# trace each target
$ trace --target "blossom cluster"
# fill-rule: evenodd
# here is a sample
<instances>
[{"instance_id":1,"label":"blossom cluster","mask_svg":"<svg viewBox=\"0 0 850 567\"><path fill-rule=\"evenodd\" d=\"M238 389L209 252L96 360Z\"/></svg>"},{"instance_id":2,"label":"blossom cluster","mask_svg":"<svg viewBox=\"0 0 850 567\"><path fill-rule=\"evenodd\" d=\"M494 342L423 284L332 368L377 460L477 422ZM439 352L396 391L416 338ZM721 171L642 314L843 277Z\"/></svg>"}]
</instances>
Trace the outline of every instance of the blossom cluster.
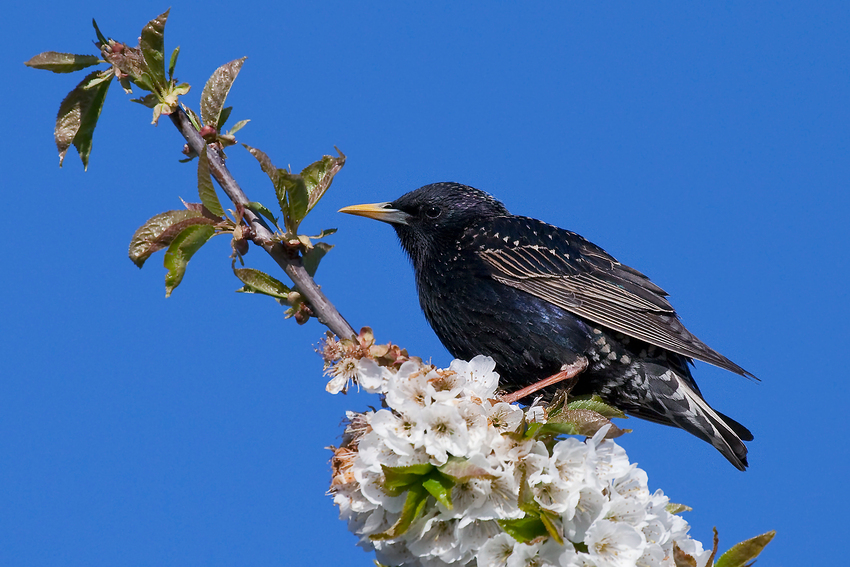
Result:
<instances>
[{"instance_id":1,"label":"blossom cluster","mask_svg":"<svg viewBox=\"0 0 850 567\"><path fill-rule=\"evenodd\" d=\"M525 409L497 399L498 376L493 360L479 355L468 362L455 359L447 369L438 369L413 358L399 364L380 365L366 356L335 362L346 370L331 367L332 383L337 390L343 377L353 379L364 389L384 395L384 409L362 413L350 412L342 446L334 450L331 494L349 528L366 550L374 550L379 562L386 565L540 566L650 567L675 565L673 552L689 554L700 567L708 563L711 553L688 536L688 525L661 491L649 492L646 473L629 462L624 450L606 436L612 426L605 425L587 439L543 433L547 414L539 404Z\"/></svg>"}]
</instances>

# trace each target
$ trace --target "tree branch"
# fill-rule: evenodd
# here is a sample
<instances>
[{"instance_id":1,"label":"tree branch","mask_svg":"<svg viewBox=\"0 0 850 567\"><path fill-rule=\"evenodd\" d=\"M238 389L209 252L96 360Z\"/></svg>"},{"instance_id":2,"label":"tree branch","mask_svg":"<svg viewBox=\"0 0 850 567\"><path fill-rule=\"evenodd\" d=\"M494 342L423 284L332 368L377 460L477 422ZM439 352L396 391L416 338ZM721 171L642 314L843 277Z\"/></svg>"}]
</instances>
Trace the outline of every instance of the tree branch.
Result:
<instances>
[{"instance_id":1,"label":"tree branch","mask_svg":"<svg viewBox=\"0 0 850 567\"><path fill-rule=\"evenodd\" d=\"M186 140L190 148L199 155L202 151L206 151L209 160L210 172L233 203L244 209L244 218L253 230L255 243L263 247L293 281L299 293L303 295L317 319L341 339L356 336L356 332L321 291L319 287L305 269L300 257L292 257L281 243L273 239L273 234L264 220L247 207L249 200L226 167L223 157L219 151L207 145L184 111L178 107L176 111L169 115L172 122Z\"/></svg>"}]
</instances>

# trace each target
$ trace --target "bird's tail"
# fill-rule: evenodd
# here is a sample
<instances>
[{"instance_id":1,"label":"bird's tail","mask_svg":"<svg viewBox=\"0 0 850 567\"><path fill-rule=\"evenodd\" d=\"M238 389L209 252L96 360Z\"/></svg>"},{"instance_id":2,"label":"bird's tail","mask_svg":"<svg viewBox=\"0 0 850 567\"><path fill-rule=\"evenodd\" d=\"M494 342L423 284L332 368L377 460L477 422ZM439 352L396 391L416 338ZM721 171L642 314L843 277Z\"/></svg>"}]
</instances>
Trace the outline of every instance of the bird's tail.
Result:
<instances>
[{"instance_id":1,"label":"bird's tail","mask_svg":"<svg viewBox=\"0 0 850 567\"><path fill-rule=\"evenodd\" d=\"M748 466L747 457L747 449L743 442L752 440L753 436L744 426L711 408L689 381L671 370L667 370L663 377L659 377L654 380L664 383L661 389L665 391L655 399L664 409L664 413L669 423L681 428L711 444L717 449L737 468L743 471Z\"/></svg>"}]
</instances>

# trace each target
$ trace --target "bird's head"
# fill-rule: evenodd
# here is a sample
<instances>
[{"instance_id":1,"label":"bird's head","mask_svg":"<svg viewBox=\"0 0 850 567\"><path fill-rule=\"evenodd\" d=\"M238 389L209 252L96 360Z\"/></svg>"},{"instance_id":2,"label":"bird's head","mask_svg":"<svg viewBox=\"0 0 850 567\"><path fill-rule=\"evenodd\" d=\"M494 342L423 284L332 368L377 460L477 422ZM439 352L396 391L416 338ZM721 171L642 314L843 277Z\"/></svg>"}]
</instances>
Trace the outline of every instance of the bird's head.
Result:
<instances>
[{"instance_id":1,"label":"bird's head","mask_svg":"<svg viewBox=\"0 0 850 567\"><path fill-rule=\"evenodd\" d=\"M482 220L509 214L505 206L490 195L475 188L452 182L444 182L427 185L406 194L391 202L349 206L344 208L340 212L368 217L391 224L396 231L402 246L409 255L417 269L440 252L452 249L463 232Z\"/></svg>"}]
</instances>

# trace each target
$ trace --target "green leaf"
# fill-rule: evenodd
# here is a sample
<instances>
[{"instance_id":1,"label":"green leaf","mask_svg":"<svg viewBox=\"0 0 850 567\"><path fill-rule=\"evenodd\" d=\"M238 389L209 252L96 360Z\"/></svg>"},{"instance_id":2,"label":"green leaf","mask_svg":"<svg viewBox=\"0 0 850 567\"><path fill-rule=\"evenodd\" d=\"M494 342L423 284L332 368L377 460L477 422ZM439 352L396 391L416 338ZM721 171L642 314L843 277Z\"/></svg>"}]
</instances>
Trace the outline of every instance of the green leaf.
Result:
<instances>
[{"instance_id":1,"label":"green leaf","mask_svg":"<svg viewBox=\"0 0 850 567\"><path fill-rule=\"evenodd\" d=\"M306 185L303 178L297 174L293 174L283 169L278 169L278 177L279 183L276 188L276 192L282 212L284 213L284 221L288 232L292 234L297 234L297 229L303 219L306 215L308 208L308 193Z\"/></svg>"},{"instance_id":2,"label":"green leaf","mask_svg":"<svg viewBox=\"0 0 850 567\"><path fill-rule=\"evenodd\" d=\"M111 69L107 71L95 71L86 76L65 98L60 105L57 116L54 135L59 154L61 167L68 149L73 144L77 150L85 168L87 168L92 142L92 136L104 103L106 94L111 83L112 73ZM105 75L109 75L109 80L102 80Z\"/></svg>"},{"instance_id":3,"label":"green leaf","mask_svg":"<svg viewBox=\"0 0 850 567\"><path fill-rule=\"evenodd\" d=\"M212 126L219 124L219 120L225 100L246 58L244 57L221 66L214 72L207 82L201 95L200 113L204 124Z\"/></svg>"},{"instance_id":4,"label":"green leaf","mask_svg":"<svg viewBox=\"0 0 850 567\"><path fill-rule=\"evenodd\" d=\"M248 202L245 206L256 213L261 215L270 221L276 226L278 220L267 207L258 202Z\"/></svg>"},{"instance_id":5,"label":"green leaf","mask_svg":"<svg viewBox=\"0 0 850 567\"><path fill-rule=\"evenodd\" d=\"M131 99L130 98L131 102L135 102L143 105L149 108L154 108L159 102L159 97L151 92L143 97L135 99Z\"/></svg>"},{"instance_id":6,"label":"green leaf","mask_svg":"<svg viewBox=\"0 0 850 567\"><path fill-rule=\"evenodd\" d=\"M374 540L391 539L395 538L405 533L412 523L421 513L424 509L429 493L420 485L415 485L409 490L400 516L396 523L385 532L371 535L370 539Z\"/></svg>"},{"instance_id":7,"label":"green leaf","mask_svg":"<svg viewBox=\"0 0 850 567\"><path fill-rule=\"evenodd\" d=\"M227 107L223 108L219 116L218 121L216 127L219 132L221 132L224 125L228 120L233 108L231 105Z\"/></svg>"},{"instance_id":8,"label":"green leaf","mask_svg":"<svg viewBox=\"0 0 850 567\"><path fill-rule=\"evenodd\" d=\"M98 27L94 18L92 20L92 24L94 28L99 41L102 45L106 45L108 44L108 40L101 32Z\"/></svg>"},{"instance_id":9,"label":"green leaf","mask_svg":"<svg viewBox=\"0 0 850 567\"><path fill-rule=\"evenodd\" d=\"M314 277L320 261L332 247L334 246L323 242L319 242L306 252L303 257L303 264L305 269L310 276Z\"/></svg>"},{"instance_id":10,"label":"green leaf","mask_svg":"<svg viewBox=\"0 0 850 567\"><path fill-rule=\"evenodd\" d=\"M174 72L180 49L178 45L173 51L170 58L168 72L168 76L170 82L173 78Z\"/></svg>"},{"instance_id":11,"label":"green leaf","mask_svg":"<svg viewBox=\"0 0 850 567\"><path fill-rule=\"evenodd\" d=\"M246 125L250 122L250 119L244 119L246 120L241 120L236 123L229 131L228 133L229 135L233 135L240 130Z\"/></svg>"},{"instance_id":12,"label":"green leaf","mask_svg":"<svg viewBox=\"0 0 850 567\"><path fill-rule=\"evenodd\" d=\"M543 510L540 515L540 519L547 531L547 532L559 545L563 545L564 541L563 536L563 529L556 524L556 521L560 520L560 517Z\"/></svg>"},{"instance_id":13,"label":"green leaf","mask_svg":"<svg viewBox=\"0 0 850 567\"><path fill-rule=\"evenodd\" d=\"M278 178L278 170L272 163L267 154L260 150L249 146L246 144L242 144L258 161L262 169L269 177L276 189L279 183Z\"/></svg>"},{"instance_id":14,"label":"green leaf","mask_svg":"<svg viewBox=\"0 0 850 567\"><path fill-rule=\"evenodd\" d=\"M168 271L165 278L166 290L166 297L170 296L173 291L181 282L184 276L187 265L191 258L215 233L213 226L203 224L188 226L174 238L165 255L164 266Z\"/></svg>"},{"instance_id":15,"label":"green leaf","mask_svg":"<svg viewBox=\"0 0 850 567\"><path fill-rule=\"evenodd\" d=\"M435 499L449 509L453 508L452 504L451 493L452 489L455 485L454 481L448 477L441 474L435 471L422 482L422 485L428 493L432 495Z\"/></svg>"},{"instance_id":16,"label":"green leaf","mask_svg":"<svg viewBox=\"0 0 850 567\"><path fill-rule=\"evenodd\" d=\"M449 477L458 483L465 482L473 478L480 479L495 479L497 477L487 470L470 462L468 459L451 456L446 463L438 468L441 474Z\"/></svg>"},{"instance_id":17,"label":"green leaf","mask_svg":"<svg viewBox=\"0 0 850 567\"><path fill-rule=\"evenodd\" d=\"M147 68L147 73L151 79L151 91L163 93L167 85L164 64L164 29L170 9L146 24L141 33L139 46Z\"/></svg>"},{"instance_id":18,"label":"green leaf","mask_svg":"<svg viewBox=\"0 0 850 567\"><path fill-rule=\"evenodd\" d=\"M496 520L502 529L517 541L521 543L525 543L542 536L546 536L548 532L546 527L542 520L538 517L528 515L522 518L513 520Z\"/></svg>"},{"instance_id":19,"label":"green leaf","mask_svg":"<svg viewBox=\"0 0 850 567\"><path fill-rule=\"evenodd\" d=\"M215 221L203 216L203 212L199 210L174 210L158 214L151 218L134 233L129 248L129 257L140 269L146 260L155 252L170 245L176 236L189 226L199 224L214 226Z\"/></svg>"},{"instance_id":20,"label":"green leaf","mask_svg":"<svg viewBox=\"0 0 850 567\"><path fill-rule=\"evenodd\" d=\"M345 155L337 149L339 157L326 156L302 170L301 175L304 181L308 195L307 207L305 213L310 211L318 202L329 188L335 175L340 171L345 162Z\"/></svg>"},{"instance_id":21,"label":"green leaf","mask_svg":"<svg viewBox=\"0 0 850 567\"><path fill-rule=\"evenodd\" d=\"M530 438L535 436L542 429L544 424L539 422L534 422L529 424L526 430L523 435L524 438Z\"/></svg>"},{"instance_id":22,"label":"green leaf","mask_svg":"<svg viewBox=\"0 0 850 567\"><path fill-rule=\"evenodd\" d=\"M99 57L91 55L81 55L49 51L38 54L27 61L24 64L32 68L47 70L57 73L68 73L80 70L85 68L103 62Z\"/></svg>"},{"instance_id":23,"label":"green leaf","mask_svg":"<svg viewBox=\"0 0 850 567\"><path fill-rule=\"evenodd\" d=\"M334 228L330 228L332 229L323 229L318 235L310 236L307 238L318 240L330 235L336 233L338 229Z\"/></svg>"},{"instance_id":24,"label":"green leaf","mask_svg":"<svg viewBox=\"0 0 850 567\"><path fill-rule=\"evenodd\" d=\"M673 548L673 553L674 563L676 567L698 567L695 558L690 555L679 548L679 547L674 541Z\"/></svg>"},{"instance_id":25,"label":"green leaf","mask_svg":"<svg viewBox=\"0 0 850 567\"><path fill-rule=\"evenodd\" d=\"M592 436L600 429L607 425L611 425L605 437L609 439L618 437L628 431L619 428L612 424L610 420L599 413L586 409L565 409L552 418L541 428L541 432L548 432L560 434Z\"/></svg>"},{"instance_id":26,"label":"green leaf","mask_svg":"<svg viewBox=\"0 0 850 567\"><path fill-rule=\"evenodd\" d=\"M202 126L201 121L197 114L191 108L181 104L182 109L183 108L196 130L200 130Z\"/></svg>"},{"instance_id":27,"label":"green leaf","mask_svg":"<svg viewBox=\"0 0 850 567\"><path fill-rule=\"evenodd\" d=\"M692 508L686 505L669 502L665 507L665 510L671 514L679 514L683 512L688 512L693 510Z\"/></svg>"},{"instance_id":28,"label":"green leaf","mask_svg":"<svg viewBox=\"0 0 850 567\"><path fill-rule=\"evenodd\" d=\"M434 466L428 463L398 467L391 467L382 465L382 469L385 479L382 486L390 495L396 496L401 494L411 486L423 483L423 478L434 470Z\"/></svg>"},{"instance_id":29,"label":"green leaf","mask_svg":"<svg viewBox=\"0 0 850 567\"><path fill-rule=\"evenodd\" d=\"M722 555L717 561L714 567L742 567L746 565L757 557L768 543L772 540L776 533L774 530L744 541L734 546Z\"/></svg>"},{"instance_id":30,"label":"green leaf","mask_svg":"<svg viewBox=\"0 0 850 567\"><path fill-rule=\"evenodd\" d=\"M583 398L575 399L568 404L565 408L571 410L576 409L584 409L593 411L607 418L626 418L626 415L620 410L603 402L600 397L595 395L589 398Z\"/></svg>"},{"instance_id":31,"label":"green leaf","mask_svg":"<svg viewBox=\"0 0 850 567\"><path fill-rule=\"evenodd\" d=\"M273 297L277 299L288 300L291 289L275 278L261 271L249 268L234 268L234 274L246 285L238 291L242 293L254 293L266 295Z\"/></svg>"},{"instance_id":32,"label":"green leaf","mask_svg":"<svg viewBox=\"0 0 850 567\"><path fill-rule=\"evenodd\" d=\"M206 208L214 215L218 217L224 216L224 211L216 193L210 174L209 164L207 152L203 151L199 156L198 165L198 190L201 201Z\"/></svg>"}]
</instances>

